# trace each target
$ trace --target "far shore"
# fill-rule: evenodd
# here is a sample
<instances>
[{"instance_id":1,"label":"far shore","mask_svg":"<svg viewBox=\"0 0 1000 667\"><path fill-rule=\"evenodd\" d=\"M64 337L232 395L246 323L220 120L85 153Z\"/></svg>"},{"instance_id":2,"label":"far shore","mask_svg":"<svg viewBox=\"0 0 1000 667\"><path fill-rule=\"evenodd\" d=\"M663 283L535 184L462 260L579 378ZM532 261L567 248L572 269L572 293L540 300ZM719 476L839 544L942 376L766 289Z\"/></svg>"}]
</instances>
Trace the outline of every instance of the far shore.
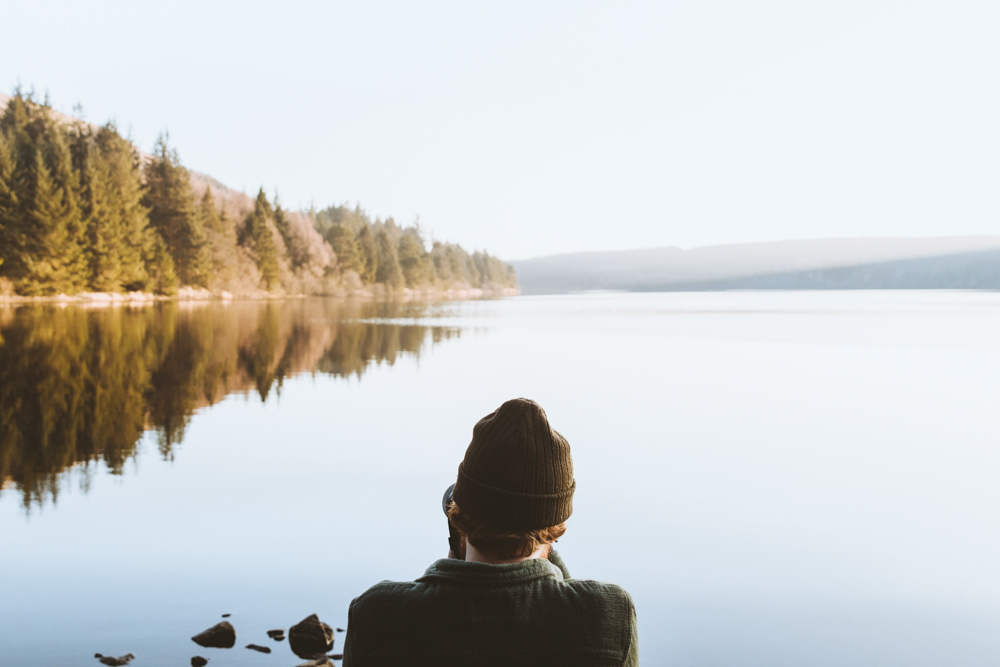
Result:
<instances>
[{"instance_id":1,"label":"far shore","mask_svg":"<svg viewBox=\"0 0 1000 667\"><path fill-rule=\"evenodd\" d=\"M388 300L403 301L458 300L513 296L520 294L520 290L515 288L484 289L469 287L460 287L445 289L433 288L389 290L380 285L371 285L327 294L297 294L261 291L235 293L227 291L213 291L201 288L182 287L176 295L159 295L139 291L123 293L109 292L88 292L71 295L64 294L45 296L0 295L0 305L48 304L67 305L81 305L91 307L122 306L141 306L163 301L202 302L225 302L237 300L279 300L324 297L366 300Z\"/></svg>"}]
</instances>

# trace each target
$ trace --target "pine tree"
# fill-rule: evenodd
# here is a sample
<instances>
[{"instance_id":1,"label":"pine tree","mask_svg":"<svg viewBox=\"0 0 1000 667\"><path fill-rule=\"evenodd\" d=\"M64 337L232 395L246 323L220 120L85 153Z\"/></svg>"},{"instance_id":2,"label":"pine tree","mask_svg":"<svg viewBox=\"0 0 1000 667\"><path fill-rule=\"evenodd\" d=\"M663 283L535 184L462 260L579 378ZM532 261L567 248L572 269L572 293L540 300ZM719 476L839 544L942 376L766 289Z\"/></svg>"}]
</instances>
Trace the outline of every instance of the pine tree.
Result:
<instances>
[{"instance_id":1,"label":"pine tree","mask_svg":"<svg viewBox=\"0 0 1000 667\"><path fill-rule=\"evenodd\" d=\"M149 277L144 259L149 225L149 210L142 204L143 188L139 157L133 145L121 136L111 123L96 131L96 144L103 161L108 165L111 190L114 196L114 209L119 221L120 239L118 250L122 265L120 280L123 289L133 291L147 288Z\"/></svg>"},{"instance_id":2,"label":"pine tree","mask_svg":"<svg viewBox=\"0 0 1000 667\"><path fill-rule=\"evenodd\" d=\"M236 241L236 233L234 221L228 215L225 201L223 201L219 213L220 233L227 237L232 239L234 244Z\"/></svg>"},{"instance_id":3,"label":"pine tree","mask_svg":"<svg viewBox=\"0 0 1000 667\"><path fill-rule=\"evenodd\" d=\"M456 245L456 253L459 257L462 266L462 270L466 284L477 287L482 286L482 280L478 270L471 256L462 248Z\"/></svg>"},{"instance_id":4,"label":"pine tree","mask_svg":"<svg viewBox=\"0 0 1000 667\"><path fill-rule=\"evenodd\" d=\"M75 225L74 217L79 221L79 210L66 188L59 185L45 161L40 149L36 148L34 157L28 169L31 194L21 212L28 222L29 232L22 257L25 269L16 285L18 292L24 295L36 295L66 293L71 294L79 290L83 283L84 273L82 269L83 251L74 235Z\"/></svg>"},{"instance_id":5,"label":"pine tree","mask_svg":"<svg viewBox=\"0 0 1000 667\"><path fill-rule=\"evenodd\" d=\"M32 229L29 218L30 203L33 198L33 180L31 171L36 157L37 121L29 102L19 92L10 100L0 120L0 131L4 138L3 159L9 166L9 175L6 179L6 211L0 211L5 216L2 220L4 243L0 250L5 260L3 268L4 275L20 285L28 271L28 263L31 246Z\"/></svg>"},{"instance_id":6,"label":"pine tree","mask_svg":"<svg viewBox=\"0 0 1000 667\"><path fill-rule=\"evenodd\" d=\"M0 131L4 136L4 161L10 169L4 188L8 205L15 204L4 213L4 235L11 242L3 272L13 280L19 294L32 295L78 292L86 283L86 267L82 244L82 215L78 205L79 185L64 131L52 121L48 108L34 103L31 99L17 95L12 99L0 120Z\"/></svg>"},{"instance_id":7,"label":"pine tree","mask_svg":"<svg viewBox=\"0 0 1000 667\"><path fill-rule=\"evenodd\" d=\"M255 257L256 262L267 289L274 289L278 284L280 276L279 270L278 251L269 222L273 214L273 211L262 188L261 188L255 201L254 209L248 217L245 226L245 232L248 243Z\"/></svg>"},{"instance_id":8,"label":"pine tree","mask_svg":"<svg viewBox=\"0 0 1000 667\"><path fill-rule=\"evenodd\" d=\"M199 211L203 228L206 232L211 231L219 234L223 234L222 225L222 219L219 211L216 206L214 197L210 187L206 187L199 205Z\"/></svg>"},{"instance_id":9,"label":"pine tree","mask_svg":"<svg viewBox=\"0 0 1000 667\"><path fill-rule=\"evenodd\" d=\"M362 265L360 251L354 236L343 224L335 223L329 227L325 235L326 240L333 248L341 271L353 271L361 275Z\"/></svg>"},{"instance_id":10,"label":"pine tree","mask_svg":"<svg viewBox=\"0 0 1000 667\"><path fill-rule=\"evenodd\" d=\"M69 134L64 126L57 125L50 115L46 96L45 114L46 130L42 146L55 183L61 198L56 225L66 237L60 246L58 242L50 250L53 263L61 266L60 272L62 276L61 284L54 288L72 295L87 287L88 279L85 228L80 202L81 187L79 173L73 169L72 156L69 144Z\"/></svg>"},{"instance_id":11,"label":"pine tree","mask_svg":"<svg viewBox=\"0 0 1000 667\"><path fill-rule=\"evenodd\" d=\"M166 135L161 135L157 141L152 159L145 169L147 187L143 204L148 207L150 223L159 233L174 260L178 277L183 284L203 286L207 284L207 263L206 240L195 205L187 170L181 165L176 151L169 148Z\"/></svg>"},{"instance_id":12,"label":"pine tree","mask_svg":"<svg viewBox=\"0 0 1000 667\"><path fill-rule=\"evenodd\" d=\"M473 260L480 273L482 287L518 287L514 268L484 251L474 253Z\"/></svg>"},{"instance_id":13,"label":"pine tree","mask_svg":"<svg viewBox=\"0 0 1000 667\"><path fill-rule=\"evenodd\" d=\"M447 285L451 283L454 277L448 255L447 249L447 245L439 241L434 241L432 245L431 255L431 259L436 277L442 284Z\"/></svg>"},{"instance_id":14,"label":"pine tree","mask_svg":"<svg viewBox=\"0 0 1000 667\"><path fill-rule=\"evenodd\" d=\"M237 248L235 227L226 212L224 202L221 209L217 208L212 189L207 186L199 205L199 211L208 241L210 267L211 267L209 285L211 289L224 289L229 287L234 279L240 260Z\"/></svg>"},{"instance_id":15,"label":"pine tree","mask_svg":"<svg viewBox=\"0 0 1000 667\"><path fill-rule=\"evenodd\" d=\"M287 212L282 208L277 194L275 194L274 207L274 225L281 237L284 243L286 251L293 267L298 267L303 263L303 259L296 250L292 233L290 220Z\"/></svg>"},{"instance_id":16,"label":"pine tree","mask_svg":"<svg viewBox=\"0 0 1000 667\"><path fill-rule=\"evenodd\" d=\"M378 264L376 274L376 282L382 283L394 289L399 288L403 283L403 276L396 248L389 235L385 229L379 229L376 233L375 238L378 257Z\"/></svg>"},{"instance_id":17,"label":"pine tree","mask_svg":"<svg viewBox=\"0 0 1000 667\"><path fill-rule=\"evenodd\" d=\"M14 161L11 144L4 132L0 131L0 277L5 276L5 267L8 271L13 265L10 260L17 251L15 223L14 217L18 209L18 201L14 188ZM3 267L5 261L7 266Z\"/></svg>"},{"instance_id":18,"label":"pine tree","mask_svg":"<svg viewBox=\"0 0 1000 667\"><path fill-rule=\"evenodd\" d=\"M77 141L82 181L82 205L87 231L87 252L90 268L89 282L93 289L101 291L120 291L122 284L123 264L122 251L124 243L124 236L117 204L117 194L113 191L110 165L103 158L88 134L80 134Z\"/></svg>"},{"instance_id":19,"label":"pine tree","mask_svg":"<svg viewBox=\"0 0 1000 667\"><path fill-rule=\"evenodd\" d=\"M399 262L406 284L411 287L431 282L432 277L429 270L433 265L427 260L427 254L417 228L412 227L406 229L401 236L398 245Z\"/></svg>"},{"instance_id":20,"label":"pine tree","mask_svg":"<svg viewBox=\"0 0 1000 667\"><path fill-rule=\"evenodd\" d=\"M492 259L485 252L475 251L472 256L472 260L480 277L481 282L480 287L486 287L497 282L494 275L493 264L488 260Z\"/></svg>"},{"instance_id":21,"label":"pine tree","mask_svg":"<svg viewBox=\"0 0 1000 667\"><path fill-rule=\"evenodd\" d=\"M148 276L148 288L153 290L156 294L169 295L176 294L179 281L176 274L173 259L163 239L153 227L147 227L145 234L143 249L144 268Z\"/></svg>"},{"instance_id":22,"label":"pine tree","mask_svg":"<svg viewBox=\"0 0 1000 667\"><path fill-rule=\"evenodd\" d=\"M142 204L143 189L138 155L130 142L121 137L114 125L110 123L94 131L81 125L75 126L72 144L73 164L81 179L81 206L84 216L87 255L90 270L89 279L92 288L104 291L143 290L150 285L145 261L146 231L149 226L148 211Z\"/></svg>"},{"instance_id":23,"label":"pine tree","mask_svg":"<svg viewBox=\"0 0 1000 667\"><path fill-rule=\"evenodd\" d=\"M359 274L363 282L368 283L375 282L378 268L379 257L374 237L369 226L366 223L359 231L356 238L357 245L360 257L360 269Z\"/></svg>"}]
</instances>

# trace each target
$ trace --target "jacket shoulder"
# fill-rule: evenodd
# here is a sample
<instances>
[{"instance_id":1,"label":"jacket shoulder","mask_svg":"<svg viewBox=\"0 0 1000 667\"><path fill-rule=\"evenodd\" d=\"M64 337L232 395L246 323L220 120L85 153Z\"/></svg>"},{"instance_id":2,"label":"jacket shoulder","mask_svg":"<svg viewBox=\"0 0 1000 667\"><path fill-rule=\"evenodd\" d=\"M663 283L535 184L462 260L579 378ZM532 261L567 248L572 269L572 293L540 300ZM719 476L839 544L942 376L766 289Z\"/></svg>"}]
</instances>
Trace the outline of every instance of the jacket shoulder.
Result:
<instances>
[{"instance_id":1,"label":"jacket shoulder","mask_svg":"<svg viewBox=\"0 0 1000 667\"><path fill-rule=\"evenodd\" d=\"M581 595L603 600L626 609L634 609L634 604L630 595L623 587L614 584L592 580L571 579L560 584Z\"/></svg>"},{"instance_id":2,"label":"jacket shoulder","mask_svg":"<svg viewBox=\"0 0 1000 667\"><path fill-rule=\"evenodd\" d=\"M414 594L421 585L417 582L398 582L385 580L370 587L351 602L351 609L360 609L379 606L383 604L389 604L403 596Z\"/></svg>"},{"instance_id":3,"label":"jacket shoulder","mask_svg":"<svg viewBox=\"0 0 1000 667\"><path fill-rule=\"evenodd\" d=\"M614 584L591 580L574 580L562 583L559 598L563 601L564 609L572 609L580 611L583 618L603 626L607 625L627 628L635 620L635 607L632 598L624 588Z\"/></svg>"},{"instance_id":4,"label":"jacket shoulder","mask_svg":"<svg viewBox=\"0 0 1000 667\"><path fill-rule=\"evenodd\" d=\"M552 583L550 585L568 595L577 598L581 601L603 602L604 605L626 612L634 611L634 604L628 592L618 585L594 580L571 579ZM352 609L367 610L385 605L398 605L401 600L408 598L421 598L431 593L429 585L419 581L398 582L386 580L372 586L352 601L351 605Z\"/></svg>"}]
</instances>

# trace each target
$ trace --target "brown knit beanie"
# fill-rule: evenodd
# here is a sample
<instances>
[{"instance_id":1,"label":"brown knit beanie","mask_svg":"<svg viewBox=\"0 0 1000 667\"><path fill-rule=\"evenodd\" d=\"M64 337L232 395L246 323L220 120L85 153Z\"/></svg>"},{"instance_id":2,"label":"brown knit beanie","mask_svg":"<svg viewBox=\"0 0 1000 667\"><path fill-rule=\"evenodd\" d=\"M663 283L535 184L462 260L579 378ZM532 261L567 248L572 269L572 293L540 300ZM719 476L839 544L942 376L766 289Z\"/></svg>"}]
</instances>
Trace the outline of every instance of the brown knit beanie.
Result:
<instances>
[{"instance_id":1,"label":"brown knit beanie","mask_svg":"<svg viewBox=\"0 0 1000 667\"><path fill-rule=\"evenodd\" d=\"M470 514L499 528L514 530L533 530L561 524L571 515L575 484L569 443L549 425L545 412L535 401L520 398L508 401L475 424L472 440L460 465L452 497L458 506Z\"/></svg>"}]
</instances>

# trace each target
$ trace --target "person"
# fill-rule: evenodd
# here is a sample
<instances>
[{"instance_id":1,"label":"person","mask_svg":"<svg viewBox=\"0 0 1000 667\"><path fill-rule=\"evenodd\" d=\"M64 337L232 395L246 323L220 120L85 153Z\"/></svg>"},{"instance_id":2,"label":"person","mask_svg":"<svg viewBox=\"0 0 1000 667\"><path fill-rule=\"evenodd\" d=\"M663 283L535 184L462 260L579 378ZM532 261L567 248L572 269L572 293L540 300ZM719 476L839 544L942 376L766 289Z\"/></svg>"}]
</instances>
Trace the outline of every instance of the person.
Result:
<instances>
[{"instance_id":1,"label":"person","mask_svg":"<svg viewBox=\"0 0 1000 667\"><path fill-rule=\"evenodd\" d=\"M380 667L400 665L481 666L532 664L581 667L638 665L636 614L630 595L616 585L572 578L552 544L564 534L576 486L568 441L550 426L545 413L536 402L521 398L508 401L475 425L471 441L459 469L447 515L461 537L459 551L435 562L414 582L381 582L351 601L343 658L343 667Z\"/></svg>"}]
</instances>

